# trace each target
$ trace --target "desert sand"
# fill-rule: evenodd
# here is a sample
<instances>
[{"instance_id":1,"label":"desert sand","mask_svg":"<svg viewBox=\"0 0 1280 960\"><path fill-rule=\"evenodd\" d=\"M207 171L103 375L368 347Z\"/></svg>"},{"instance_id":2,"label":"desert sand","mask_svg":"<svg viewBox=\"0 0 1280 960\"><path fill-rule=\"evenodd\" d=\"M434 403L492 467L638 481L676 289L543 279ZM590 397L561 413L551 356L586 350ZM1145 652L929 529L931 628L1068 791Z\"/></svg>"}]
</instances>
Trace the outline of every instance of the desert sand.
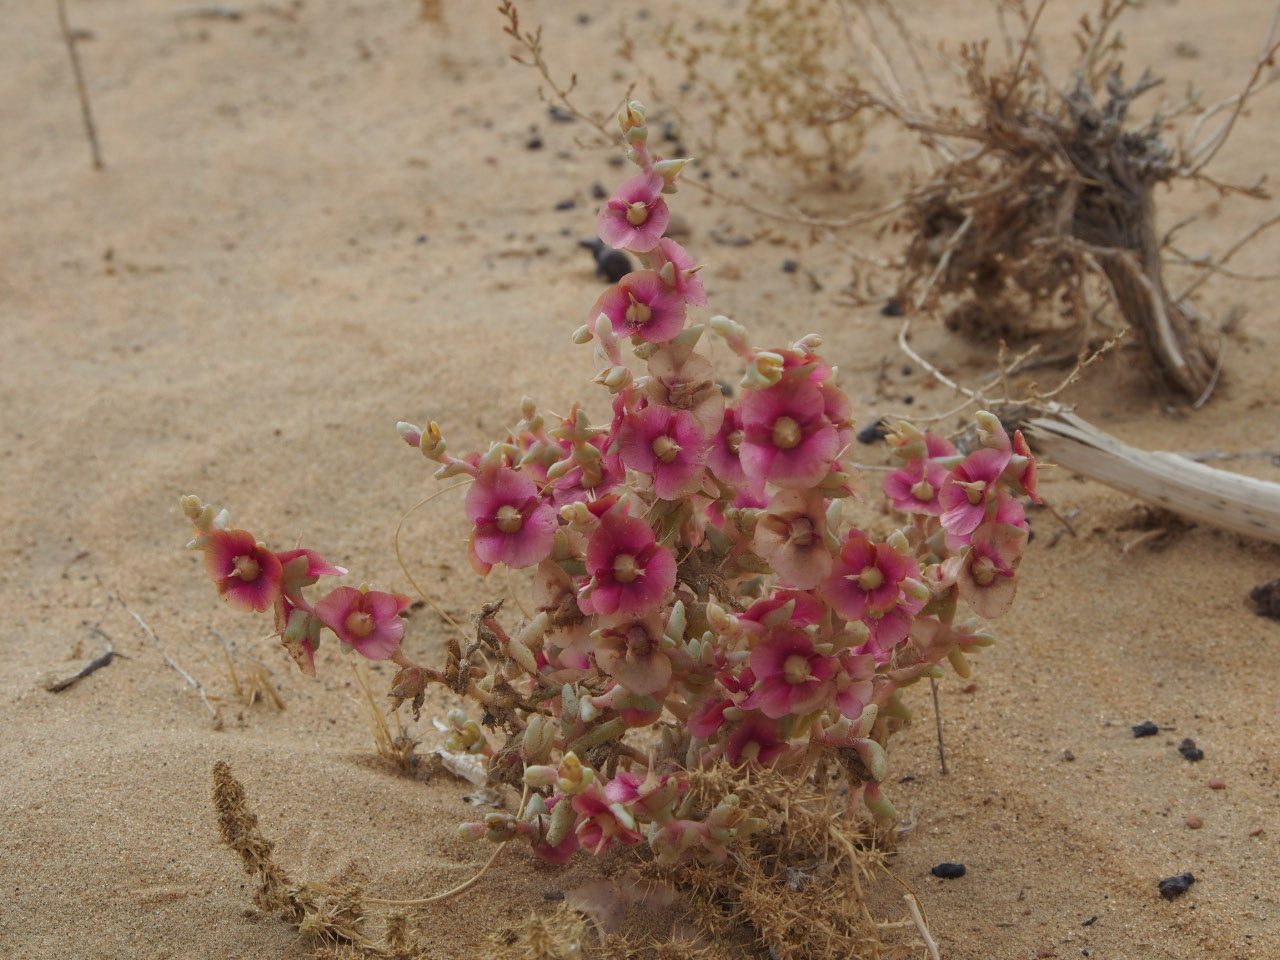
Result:
<instances>
[{"instance_id":1,"label":"desert sand","mask_svg":"<svg viewBox=\"0 0 1280 960\"><path fill-rule=\"evenodd\" d=\"M455 824L473 817L471 786L442 772L427 780L396 775L375 758L350 671L331 640L318 654L319 681L301 677L269 634L271 625L220 606L194 553L177 502L187 491L229 508L237 523L282 549L299 539L353 570L349 580L408 592L390 544L401 515L434 487L425 463L395 438L394 421L439 420L456 450L479 448L517 418L522 393L563 411L589 388L592 352L568 341L602 286L577 240L592 235L592 184L618 181L607 151L579 147L585 126L551 122L534 76L511 62L493 4L446 0L438 21L409 0L235 5L233 18L158 0L71 3L107 169L92 169L53 3L0 5L0 952L8 958L228 958L309 956L287 926L251 911L246 877L220 844L209 802L209 767L226 759L244 782L281 863L297 877L360 882L372 896L422 897L468 878L490 851L456 839ZM973 686L952 676L940 686L950 774L940 774L926 689L912 691L919 720L893 742L891 797L914 824L891 869L920 893L944 959L1273 957L1280 953L1280 626L1247 608L1248 588L1280 576L1280 549L1199 526L1125 550L1137 501L1050 468L1043 491L1063 513L1077 510L1077 538L1038 514L1016 609L997 625L1001 642L980 658ZM838 293L852 275L840 242L772 223L772 234L746 246L721 245L710 232L755 234L764 225L742 210L687 189L675 199L716 309L786 342L816 330L825 340L861 421L901 408L944 410L954 399L895 352L896 323ZM1119 351L1094 367L1064 398L1121 439L1155 450L1274 450L1280 445L1280 286L1212 279L1201 301L1215 316L1245 312L1229 342L1222 382L1202 410L1156 389L1136 355ZM1209 101L1242 85L1270 14L1267 3L1145 2L1126 18L1127 63L1153 65L1174 100L1193 79ZM694 5L527 1L523 15L546 25L548 56L564 74L577 71L583 108L605 114L637 79L636 95L658 110L644 77L615 55L621 22L637 38ZM467 895L432 908L434 957L465 957L487 935L549 906L544 896L626 868L625 854L551 869L514 845ZM508 584L480 581L465 562L457 505L442 497L406 522L405 557L423 584L461 621ZM1164 227L1193 212L1195 249L1220 249L1262 215L1263 205L1180 190L1160 212ZM1227 180L1275 173L1280 140L1274 89L1262 95L1235 132L1216 172ZM154 630L168 656L205 684L223 728L118 606L99 625L126 658L53 695L41 686L98 655L103 638L89 630L118 593ZM979 2L905 2L903 15L950 41L982 34L991 18ZM285 707L237 702L215 629L268 667ZM831 201L850 210L893 199L913 154L867 150L862 188ZM926 322L916 344L959 378L974 379L993 369L992 353ZM428 609L414 613L406 637L416 659L435 662L448 631ZM1079 0L1053 0L1041 34L1049 51L1067 50ZM1237 260L1240 270L1271 271L1280 258L1280 231L1264 235ZM429 721L452 704L434 691L415 730L425 751L440 741ZM1190 870L1198 882L1180 900L1166 902L1157 880ZM1280 467L1266 459L1227 461L1222 467L1280 481ZM937 880L929 868L940 861L964 861L968 875ZM1193 736L1205 757L1197 764L1176 752ZM1152 720L1159 736L1135 740L1130 725ZM637 59L653 72L663 61L641 45ZM889 356L889 381L878 394L875 373ZM842 238L866 249L870 231Z\"/></svg>"}]
</instances>

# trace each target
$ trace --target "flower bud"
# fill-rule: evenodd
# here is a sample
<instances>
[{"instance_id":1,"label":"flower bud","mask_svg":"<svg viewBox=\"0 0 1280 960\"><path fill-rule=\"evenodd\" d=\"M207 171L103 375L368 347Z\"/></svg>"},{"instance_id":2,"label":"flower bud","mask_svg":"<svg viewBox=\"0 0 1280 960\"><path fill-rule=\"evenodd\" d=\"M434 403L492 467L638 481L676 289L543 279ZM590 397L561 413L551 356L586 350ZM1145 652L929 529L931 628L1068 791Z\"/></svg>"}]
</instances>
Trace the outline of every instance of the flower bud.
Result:
<instances>
[{"instance_id":1,"label":"flower bud","mask_svg":"<svg viewBox=\"0 0 1280 960\"><path fill-rule=\"evenodd\" d=\"M659 161L653 165L653 172L661 176L667 185L672 185L684 166L689 163L691 158L678 158Z\"/></svg>"},{"instance_id":2,"label":"flower bud","mask_svg":"<svg viewBox=\"0 0 1280 960\"><path fill-rule=\"evenodd\" d=\"M545 842L552 847L558 846L569 834L573 828L576 820L576 813L568 796L560 795L551 813L549 824L545 838Z\"/></svg>"},{"instance_id":3,"label":"flower bud","mask_svg":"<svg viewBox=\"0 0 1280 960\"><path fill-rule=\"evenodd\" d=\"M957 646L948 653L948 659L956 673L963 679L968 679L971 675L971 666L964 654Z\"/></svg>"},{"instance_id":4,"label":"flower bud","mask_svg":"<svg viewBox=\"0 0 1280 960\"><path fill-rule=\"evenodd\" d=\"M556 768L544 765L529 765L524 768L523 780L525 784L532 788L542 788L555 785L558 780L558 773Z\"/></svg>"},{"instance_id":5,"label":"flower bud","mask_svg":"<svg viewBox=\"0 0 1280 960\"><path fill-rule=\"evenodd\" d=\"M582 345L591 341L593 337L592 330L590 325L584 324L575 330L571 338L572 342L577 345Z\"/></svg>"},{"instance_id":6,"label":"flower bud","mask_svg":"<svg viewBox=\"0 0 1280 960\"><path fill-rule=\"evenodd\" d=\"M672 609L668 619L665 636L674 641L679 641L683 639L686 627L686 613L683 601L677 600Z\"/></svg>"},{"instance_id":7,"label":"flower bud","mask_svg":"<svg viewBox=\"0 0 1280 960\"><path fill-rule=\"evenodd\" d=\"M460 839L470 842L476 842L484 838L486 833L485 825L477 822L465 823L458 826L457 833Z\"/></svg>"},{"instance_id":8,"label":"flower bud","mask_svg":"<svg viewBox=\"0 0 1280 960\"><path fill-rule=\"evenodd\" d=\"M422 442L423 434L421 429L415 425L404 421L399 421L396 425L397 432L404 441L411 447L420 448Z\"/></svg>"},{"instance_id":9,"label":"flower bud","mask_svg":"<svg viewBox=\"0 0 1280 960\"><path fill-rule=\"evenodd\" d=\"M188 519L194 522L200 517L203 507L203 505L198 497L194 495L186 495L181 498L181 507L184 514Z\"/></svg>"}]
</instances>

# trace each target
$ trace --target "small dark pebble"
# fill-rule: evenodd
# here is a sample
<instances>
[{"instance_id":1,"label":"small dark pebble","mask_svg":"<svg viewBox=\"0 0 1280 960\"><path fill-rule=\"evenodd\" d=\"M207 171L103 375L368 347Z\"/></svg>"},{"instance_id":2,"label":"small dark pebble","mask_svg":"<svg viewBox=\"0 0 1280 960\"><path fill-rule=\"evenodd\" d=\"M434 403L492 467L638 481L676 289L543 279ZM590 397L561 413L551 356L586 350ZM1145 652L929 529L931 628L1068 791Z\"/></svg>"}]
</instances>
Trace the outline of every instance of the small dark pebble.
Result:
<instances>
[{"instance_id":1,"label":"small dark pebble","mask_svg":"<svg viewBox=\"0 0 1280 960\"><path fill-rule=\"evenodd\" d=\"M1166 878L1160 881L1158 885L1161 896L1167 900L1171 901L1184 894L1196 880L1193 874L1188 871L1183 874Z\"/></svg>"},{"instance_id":2,"label":"small dark pebble","mask_svg":"<svg viewBox=\"0 0 1280 960\"><path fill-rule=\"evenodd\" d=\"M632 270L632 263L629 256L623 251L614 249L605 245L597 238L579 241L579 245L591 251L595 260L597 274L603 277L612 283L616 283Z\"/></svg>"},{"instance_id":3,"label":"small dark pebble","mask_svg":"<svg viewBox=\"0 0 1280 960\"><path fill-rule=\"evenodd\" d=\"M903 308L901 302L897 300L890 300L885 303L880 312L882 316L891 317L899 317L903 315Z\"/></svg>"},{"instance_id":4,"label":"small dark pebble","mask_svg":"<svg viewBox=\"0 0 1280 960\"><path fill-rule=\"evenodd\" d=\"M1098 915L1094 915L1082 922L1081 926L1086 927L1090 926L1096 922L1099 918Z\"/></svg>"},{"instance_id":5,"label":"small dark pebble","mask_svg":"<svg viewBox=\"0 0 1280 960\"><path fill-rule=\"evenodd\" d=\"M573 114L555 104L548 105L548 113L549 117L553 122L564 123L573 123L576 119Z\"/></svg>"},{"instance_id":6,"label":"small dark pebble","mask_svg":"<svg viewBox=\"0 0 1280 960\"><path fill-rule=\"evenodd\" d=\"M1280 579L1252 588L1249 596L1255 605L1255 612L1259 615L1275 620L1280 621Z\"/></svg>"},{"instance_id":7,"label":"small dark pebble","mask_svg":"<svg viewBox=\"0 0 1280 960\"><path fill-rule=\"evenodd\" d=\"M608 193L604 186L599 182L594 182L591 187L591 194L593 199L602 200L606 199L608 197Z\"/></svg>"},{"instance_id":8,"label":"small dark pebble","mask_svg":"<svg viewBox=\"0 0 1280 960\"><path fill-rule=\"evenodd\" d=\"M544 145L543 141L540 136L535 132L530 134L525 143L526 149L532 151L540 150Z\"/></svg>"},{"instance_id":9,"label":"small dark pebble","mask_svg":"<svg viewBox=\"0 0 1280 960\"><path fill-rule=\"evenodd\" d=\"M899 779L898 783L906 783L915 781L917 778L913 775L904 775Z\"/></svg>"},{"instance_id":10,"label":"small dark pebble","mask_svg":"<svg viewBox=\"0 0 1280 960\"><path fill-rule=\"evenodd\" d=\"M618 167L622 167L627 162L625 157L618 153L614 153L609 156L606 162L611 166Z\"/></svg>"},{"instance_id":11,"label":"small dark pebble","mask_svg":"<svg viewBox=\"0 0 1280 960\"><path fill-rule=\"evenodd\" d=\"M949 862L944 862L933 867L931 871L934 876L944 879L956 879L964 876L966 872L965 864Z\"/></svg>"},{"instance_id":12,"label":"small dark pebble","mask_svg":"<svg viewBox=\"0 0 1280 960\"><path fill-rule=\"evenodd\" d=\"M560 211L570 210L576 208L577 204L577 201L573 199L566 199L555 204L555 210Z\"/></svg>"},{"instance_id":13,"label":"small dark pebble","mask_svg":"<svg viewBox=\"0 0 1280 960\"><path fill-rule=\"evenodd\" d=\"M1135 738L1149 737L1158 734L1159 728L1156 724L1149 720L1132 727L1133 734Z\"/></svg>"},{"instance_id":14,"label":"small dark pebble","mask_svg":"<svg viewBox=\"0 0 1280 960\"><path fill-rule=\"evenodd\" d=\"M564 891L555 890L551 891L544 891L542 894L544 901L561 901L565 899L565 895Z\"/></svg>"},{"instance_id":15,"label":"small dark pebble","mask_svg":"<svg viewBox=\"0 0 1280 960\"><path fill-rule=\"evenodd\" d=\"M900 371L902 376L910 376L913 372L912 368L908 365L902 366Z\"/></svg>"},{"instance_id":16,"label":"small dark pebble","mask_svg":"<svg viewBox=\"0 0 1280 960\"><path fill-rule=\"evenodd\" d=\"M663 126L663 139L668 142L675 142L679 140L679 130L677 124L672 121L666 121Z\"/></svg>"},{"instance_id":17,"label":"small dark pebble","mask_svg":"<svg viewBox=\"0 0 1280 960\"><path fill-rule=\"evenodd\" d=\"M781 267L782 271L789 274L794 273L798 270L799 264L794 260L790 259L786 259L782 262Z\"/></svg>"},{"instance_id":18,"label":"small dark pebble","mask_svg":"<svg viewBox=\"0 0 1280 960\"><path fill-rule=\"evenodd\" d=\"M576 15L576 20L577 24L585 26L590 24L592 20L591 16L586 13L580 13Z\"/></svg>"},{"instance_id":19,"label":"small dark pebble","mask_svg":"<svg viewBox=\"0 0 1280 960\"><path fill-rule=\"evenodd\" d=\"M1187 760L1191 762L1197 762L1203 759L1204 755L1203 750L1197 748L1195 741L1191 738L1184 738L1179 745L1178 752Z\"/></svg>"},{"instance_id":20,"label":"small dark pebble","mask_svg":"<svg viewBox=\"0 0 1280 960\"><path fill-rule=\"evenodd\" d=\"M427 243L428 239L427 235L423 234L419 235L415 238L415 243L419 244L423 244Z\"/></svg>"},{"instance_id":21,"label":"small dark pebble","mask_svg":"<svg viewBox=\"0 0 1280 960\"><path fill-rule=\"evenodd\" d=\"M906 395L902 398L903 404L910 405L914 403L914 395Z\"/></svg>"},{"instance_id":22,"label":"small dark pebble","mask_svg":"<svg viewBox=\"0 0 1280 960\"><path fill-rule=\"evenodd\" d=\"M864 427L857 433L856 438L862 444L869 445L884 439L888 433L888 426L883 418L879 418L870 424Z\"/></svg>"}]
</instances>

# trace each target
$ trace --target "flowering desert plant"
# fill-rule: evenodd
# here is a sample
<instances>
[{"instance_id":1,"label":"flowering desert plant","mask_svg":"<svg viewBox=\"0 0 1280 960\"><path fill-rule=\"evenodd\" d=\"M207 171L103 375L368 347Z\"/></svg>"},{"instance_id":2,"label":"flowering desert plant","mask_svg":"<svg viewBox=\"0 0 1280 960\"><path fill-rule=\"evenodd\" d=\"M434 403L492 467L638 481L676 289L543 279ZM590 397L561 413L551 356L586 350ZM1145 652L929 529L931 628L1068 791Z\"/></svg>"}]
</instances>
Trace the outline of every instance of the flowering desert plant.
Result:
<instances>
[{"instance_id":1,"label":"flowering desert plant","mask_svg":"<svg viewBox=\"0 0 1280 960\"><path fill-rule=\"evenodd\" d=\"M1020 433L1010 437L990 413L977 414L979 446L964 456L947 440L901 423L888 438L898 465L881 484L903 525L882 539L846 520L856 474L843 458L853 435L849 403L814 334L776 350L755 348L741 325L722 315L691 323L690 310L708 302L694 257L664 234L683 159L662 159L649 150L644 108L632 101L618 118L637 174L622 183L598 213L600 239L638 255L646 265L600 295L573 340L594 344L604 363L595 380L611 397L611 415L597 422L578 404L564 418L544 414L526 397L516 427L486 451L453 456L436 421L397 425L402 439L438 465L436 477L465 477L470 562L482 576L501 564L535 573L536 613L517 624L491 603L476 616L477 638L467 649L451 639L443 669L413 662L404 649L405 595L344 585L309 598L321 578L346 574L311 550L273 551L192 495L181 501L216 589L228 604L247 611L273 612L281 641L301 670L314 676L314 651L327 631L360 656L399 665L390 697L420 705L428 683L439 683L483 706L490 731L458 709L449 713L450 748L486 758L490 780L522 788L528 799L516 813L494 812L460 829L468 839L521 840L553 863L620 845L647 845L659 863L724 858L734 841L766 827L729 792L714 797L690 788L692 776L711 767L767 767L798 779L834 768L845 770L852 793L877 817L895 816L881 785L887 776L886 740L908 713L899 691L924 677L940 676L942 660L967 677L969 652L994 642L975 619L999 617L1012 604L1027 528L1021 497L1037 501L1036 466ZM700 345L721 338L745 368L740 397L728 402Z\"/></svg>"}]
</instances>

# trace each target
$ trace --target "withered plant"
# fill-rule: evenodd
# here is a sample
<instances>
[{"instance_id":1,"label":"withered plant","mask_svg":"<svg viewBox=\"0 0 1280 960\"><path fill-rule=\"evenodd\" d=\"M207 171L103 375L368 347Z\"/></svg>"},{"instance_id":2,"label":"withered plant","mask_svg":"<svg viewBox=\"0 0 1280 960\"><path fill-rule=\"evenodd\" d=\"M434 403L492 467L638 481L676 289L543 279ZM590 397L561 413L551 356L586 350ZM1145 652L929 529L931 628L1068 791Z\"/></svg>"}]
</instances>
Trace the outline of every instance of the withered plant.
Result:
<instances>
[{"instance_id":1,"label":"withered plant","mask_svg":"<svg viewBox=\"0 0 1280 960\"><path fill-rule=\"evenodd\" d=\"M1134 122L1133 102L1162 82L1148 69L1126 82L1117 22L1130 1L1103 0L1096 15L1081 18L1076 36L1080 55L1064 77L1054 77L1040 54L1036 30L1045 3L1030 10L1023 0L997 0L1006 56L997 64L986 41L961 46L957 61L943 60L940 68L961 76L965 105L945 104L937 97L925 64L939 60L889 2L838 0L814 4L814 16L834 17L838 27L810 35L799 27L771 31L781 5L762 1L748 5L740 25L707 31L723 41L665 38L665 50L694 77L715 73L707 61L719 58L737 86L722 91L707 83L724 122L732 115L754 130L750 142L813 176L800 136L859 145L873 117L918 135L930 173L898 199L870 212L839 219L809 216L793 207L766 209L754 183L748 192L705 187L762 215L827 232L876 222L907 239L905 256L893 262L897 302L908 312L940 314L951 328L990 342L1026 340L1050 333L1055 344L1034 362L1075 360L1123 326L1132 330L1167 383L1199 404L1206 400L1222 369L1218 329L1189 297L1215 272L1246 279L1224 265L1280 215L1265 218L1217 257L1189 257L1173 241L1185 220L1161 236L1156 230L1156 186L1181 181L1206 185L1219 194L1268 199L1262 178L1250 185L1219 181L1206 170L1226 142L1250 99L1275 78L1277 9L1242 92L1208 106L1193 92L1184 102ZM1171 264L1197 269L1201 274L1180 290L1172 289L1164 268ZM806 44L821 52L807 70L795 66ZM1004 27L1007 14L1022 25L1017 35ZM844 50L839 67L829 68L832 49ZM767 45L775 58L760 55L750 44ZM860 255L858 259L886 265L881 258Z\"/></svg>"}]
</instances>

